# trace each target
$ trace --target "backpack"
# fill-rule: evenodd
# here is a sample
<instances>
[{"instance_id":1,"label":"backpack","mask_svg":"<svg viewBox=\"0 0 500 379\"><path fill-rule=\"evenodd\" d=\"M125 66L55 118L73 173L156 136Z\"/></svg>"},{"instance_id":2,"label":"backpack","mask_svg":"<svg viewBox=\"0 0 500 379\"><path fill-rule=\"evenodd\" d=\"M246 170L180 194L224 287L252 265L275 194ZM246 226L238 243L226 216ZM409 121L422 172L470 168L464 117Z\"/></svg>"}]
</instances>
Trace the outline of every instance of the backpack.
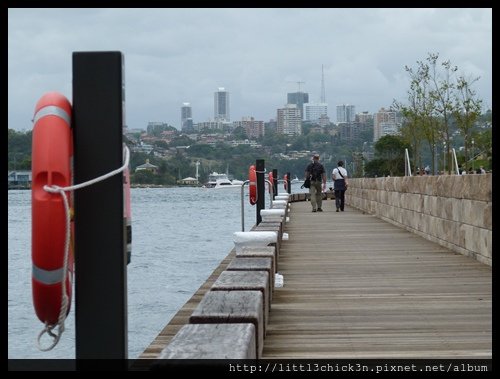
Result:
<instances>
[{"instance_id":1,"label":"backpack","mask_svg":"<svg viewBox=\"0 0 500 379\"><path fill-rule=\"evenodd\" d=\"M321 181L322 179L322 175L324 171L323 167L320 163L316 162L314 162L310 168L311 178L312 181Z\"/></svg>"}]
</instances>

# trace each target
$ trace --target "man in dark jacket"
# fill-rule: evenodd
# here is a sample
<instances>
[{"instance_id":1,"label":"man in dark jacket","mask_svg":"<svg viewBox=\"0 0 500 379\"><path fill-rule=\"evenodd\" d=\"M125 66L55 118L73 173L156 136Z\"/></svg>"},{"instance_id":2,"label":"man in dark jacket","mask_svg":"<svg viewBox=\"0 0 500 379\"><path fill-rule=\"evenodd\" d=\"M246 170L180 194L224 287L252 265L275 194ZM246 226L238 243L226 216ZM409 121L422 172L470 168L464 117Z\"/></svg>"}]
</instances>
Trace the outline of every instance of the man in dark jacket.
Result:
<instances>
[{"instance_id":1,"label":"man in dark jacket","mask_svg":"<svg viewBox=\"0 0 500 379\"><path fill-rule=\"evenodd\" d=\"M312 208L312 212L322 212L322 199L323 197L322 192L326 187L326 173L323 165L319 161L319 154L315 153L313 156L313 162L308 165L305 171L305 178L311 178L311 184L309 189L310 197Z\"/></svg>"}]
</instances>

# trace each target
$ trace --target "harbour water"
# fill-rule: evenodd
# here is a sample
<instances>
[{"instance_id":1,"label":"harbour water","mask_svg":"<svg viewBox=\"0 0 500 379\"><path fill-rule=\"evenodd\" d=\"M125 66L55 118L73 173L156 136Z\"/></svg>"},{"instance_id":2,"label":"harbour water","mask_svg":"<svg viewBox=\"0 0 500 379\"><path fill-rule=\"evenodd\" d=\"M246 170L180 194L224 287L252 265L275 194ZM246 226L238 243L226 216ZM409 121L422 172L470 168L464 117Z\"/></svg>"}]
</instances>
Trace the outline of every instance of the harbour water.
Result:
<instances>
[{"instance_id":1,"label":"harbour water","mask_svg":"<svg viewBox=\"0 0 500 379\"><path fill-rule=\"evenodd\" d=\"M133 359L139 356L175 314L203 283L234 246L232 233L241 230L241 193L239 189L167 188L137 188L131 190L132 208L132 261L127 267L128 283L128 330L129 358ZM8 191L8 358L14 359L75 358L74 319L74 302L66 323L66 329L59 343L51 352L38 351L36 339L43 326L36 316L32 305L31 278L31 191L19 190ZM245 188L245 231L255 224L256 208L248 203L248 188ZM270 207L267 195L266 208ZM79 274L76 266L75 275Z\"/></svg>"}]
</instances>

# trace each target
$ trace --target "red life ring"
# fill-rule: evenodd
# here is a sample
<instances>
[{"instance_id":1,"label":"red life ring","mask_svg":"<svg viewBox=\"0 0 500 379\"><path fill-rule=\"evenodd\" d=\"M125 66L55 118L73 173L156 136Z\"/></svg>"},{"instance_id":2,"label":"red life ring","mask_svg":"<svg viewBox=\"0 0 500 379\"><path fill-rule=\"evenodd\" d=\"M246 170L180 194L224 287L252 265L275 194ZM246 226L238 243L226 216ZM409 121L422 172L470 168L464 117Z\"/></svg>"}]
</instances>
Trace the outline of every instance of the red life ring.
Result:
<instances>
[{"instance_id":1,"label":"red life ring","mask_svg":"<svg viewBox=\"0 0 500 379\"><path fill-rule=\"evenodd\" d=\"M42 96L35 107L34 126L32 136L32 270L32 289L34 308L39 319L44 323L51 325L57 324L62 302L62 280L66 276L66 293L68 297L68 303L67 312L69 312L71 302L73 267L73 252L71 246L68 261L67 273L64 272L64 260L66 236L66 214L62 196L57 193L49 193L44 190L44 185L54 185L65 187L72 185L72 161L73 153L71 119L71 105L67 98L56 92L49 92ZM69 195L70 208L73 200Z\"/></svg>"},{"instance_id":2,"label":"red life ring","mask_svg":"<svg viewBox=\"0 0 500 379\"><path fill-rule=\"evenodd\" d=\"M257 202L257 183L256 170L254 165L249 166L249 200L250 204L255 205Z\"/></svg>"},{"instance_id":3,"label":"red life ring","mask_svg":"<svg viewBox=\"0 0 500 379\"><path fill-rule=\"evenodd\" d=\"M284 189L287 190L288 184L288 177L285 173L284 178Z\"/></svg>"}]
</instances>

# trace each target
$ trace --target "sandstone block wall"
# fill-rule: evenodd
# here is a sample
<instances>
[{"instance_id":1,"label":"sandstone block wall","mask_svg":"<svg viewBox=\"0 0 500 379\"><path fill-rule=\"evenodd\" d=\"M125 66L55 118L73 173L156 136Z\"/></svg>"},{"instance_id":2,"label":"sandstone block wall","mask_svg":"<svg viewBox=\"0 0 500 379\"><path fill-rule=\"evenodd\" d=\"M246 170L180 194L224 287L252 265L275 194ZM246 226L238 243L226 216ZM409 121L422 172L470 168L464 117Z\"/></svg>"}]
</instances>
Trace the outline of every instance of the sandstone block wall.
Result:
<instances>
[{"instance_id":1,"label":"sandstone block wall","mask_svg":"<svg viewBox=\"0 0 500 379\"><path fill-rule=\"evenodd\" d=\"M485 264L492 265L492 174L481 175L452 175L370 178L349 179L349 188L346 192L346 203L350 206L354 207L404 228L459 253L472 257Z\"/></svg>"}]
</instances>

